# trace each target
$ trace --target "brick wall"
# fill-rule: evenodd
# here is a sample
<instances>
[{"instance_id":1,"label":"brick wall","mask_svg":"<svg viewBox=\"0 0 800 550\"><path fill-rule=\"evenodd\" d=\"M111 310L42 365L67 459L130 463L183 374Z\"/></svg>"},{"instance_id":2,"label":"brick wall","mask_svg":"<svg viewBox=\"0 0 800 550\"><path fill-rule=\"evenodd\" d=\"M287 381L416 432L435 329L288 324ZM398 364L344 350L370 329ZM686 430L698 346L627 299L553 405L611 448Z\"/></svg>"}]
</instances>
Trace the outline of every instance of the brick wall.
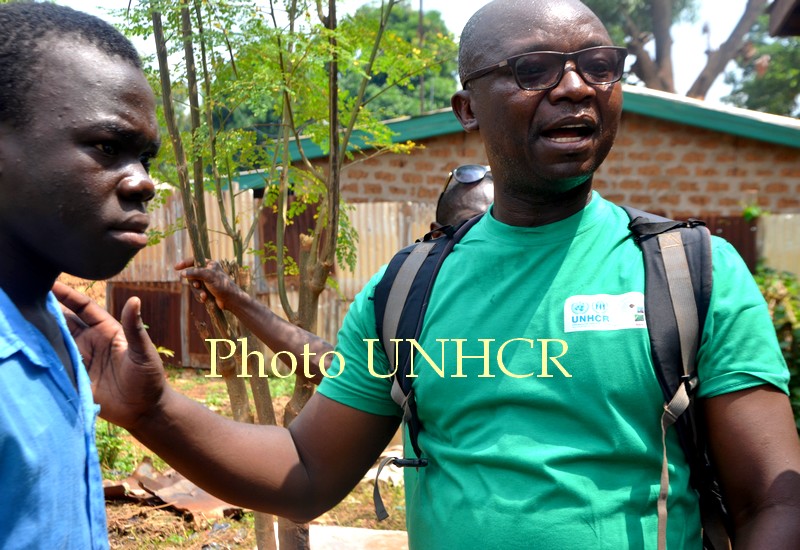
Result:
<instances>
[{"instance_id":1,"label":"brick wall","mask_svg":"<svg viewBox=\"0 0 800 550\"><path fill-rule=\"evenodd\" d=\"M483 164L487 162L480 136L474 133L458 133L417 141L419 147L409 155L384 155L350 165L343 170L341 191L344 199L351 202L376 201L414 201L435 203L447 178L449 171L461 164Z\"/></svg>"},{"instance_id":2,"label":"brick wall","mask_svg":"<svg viewBox=\"0 0 800 550\"><path fill-rule=\"evenodd\" d=\"M740 214L744 205L755 203L773 213L800 212L800 149L763 142L626 112L614 148L595 178L595 188L610 200L675 217L710 215L732 216ZM397 200L435 202L449 171L459 164L487 162L479 134L461 132L419 141L423 147L408 155L386 155L350 165L343 170L342 195L346 200L355 202Z\"/></svg>"}]
</instances>

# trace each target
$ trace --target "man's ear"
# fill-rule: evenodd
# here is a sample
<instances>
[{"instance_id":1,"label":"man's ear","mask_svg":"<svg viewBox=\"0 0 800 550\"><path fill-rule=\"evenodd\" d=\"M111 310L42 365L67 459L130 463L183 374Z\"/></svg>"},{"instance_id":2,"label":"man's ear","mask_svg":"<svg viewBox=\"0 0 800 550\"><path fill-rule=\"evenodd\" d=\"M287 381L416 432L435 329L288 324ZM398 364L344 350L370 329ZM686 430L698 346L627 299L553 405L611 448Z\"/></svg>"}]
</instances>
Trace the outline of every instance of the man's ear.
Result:
<instances>
[{"instance_id":1,"label":"man's ear","mask_svg":"<svg viewBox=\"0 0 800 550\"><path fill-rule=\"evenodd\" d=\"M466 132L476 131L480 128L471 106L471 95L469 91L463 89L456 92L451 99L451 104L453 112Z\"/></svg>"}]
</instances>

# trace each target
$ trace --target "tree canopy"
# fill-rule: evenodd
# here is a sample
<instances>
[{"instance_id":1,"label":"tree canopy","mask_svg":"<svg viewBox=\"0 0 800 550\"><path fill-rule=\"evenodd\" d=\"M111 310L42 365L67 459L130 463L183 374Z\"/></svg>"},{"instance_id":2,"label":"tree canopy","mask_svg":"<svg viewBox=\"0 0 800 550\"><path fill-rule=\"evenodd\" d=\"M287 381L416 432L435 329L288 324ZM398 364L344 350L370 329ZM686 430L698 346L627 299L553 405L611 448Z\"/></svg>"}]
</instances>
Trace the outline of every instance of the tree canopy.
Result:
<instances>
[{"instance_id":1,"label":"tree canopy","mask_svg":"<svg viewBox=\"0 0 800 550\"><path fill-rule=\"evenodd\" d=\"M739 71L729 71L725 76L726 83L732 85L732 92L722 100L739 107L781 115L796 117L800 116L800 37L771 38L768 33L768 16L764 15L759 20L756 26L747 36L747 46L743 48L736 60L739 67Z\"/></svg>"}]
</instances>

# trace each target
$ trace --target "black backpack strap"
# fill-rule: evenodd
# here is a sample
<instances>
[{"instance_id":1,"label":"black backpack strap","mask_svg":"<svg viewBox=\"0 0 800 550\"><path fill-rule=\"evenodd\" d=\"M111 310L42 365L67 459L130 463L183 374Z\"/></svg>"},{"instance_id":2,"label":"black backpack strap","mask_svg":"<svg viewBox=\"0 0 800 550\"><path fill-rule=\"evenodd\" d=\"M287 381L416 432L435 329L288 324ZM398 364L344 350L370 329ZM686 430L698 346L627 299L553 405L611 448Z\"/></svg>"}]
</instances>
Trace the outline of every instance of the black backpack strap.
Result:
<instances>
[{"instance_id":1,"label":"black backpack strap","mask_svg":"<svg viewBox=\"0 0 800 550\"><path fill-rule=\"evenodd\" d=\"M645 265L645 311L655 371L665 398L664 412L661 419L663 452L661 486L658 503L659 548L666 547L666 502L669 485L666 451L666 432L669 426L675 425L682 449L691 468L691 483L699 493L706 548L729 548L728 535L730 525L707 450L707 441L694 406L694 397L697 387L695 359L710 301L712 278L710 235L703 222L692 220L685 222L671 220L623 206L631 220L629 227L643 253Z\"/></svg>"},{"instance_id":2,"label":"black backpack strap","mask_svg":"<svg viewBox=\"0 0 800 550\"><path fill-rule=\"evenodd\" d=\"M447 227L436 230L444 235L432 240L429 233L420 241L398 252L389 263L382 278L375 287L373 299L377 332L394 373L391 393L393 399L403 408L403 424L408 430L409 442L416 456L409 458L388 457L381 462L377 473L389 462L399 467L423 467L428 464L418 444L418 437L421 427L417 412L412 381L408 376L413 348L409 340L416 340L420 334L425 313L434 281L446 257L457 243L483 215L478 215L455 227ZM376 476L373 494L378 520L388 517L380 497Z\"/></svg>"}]
</instances>

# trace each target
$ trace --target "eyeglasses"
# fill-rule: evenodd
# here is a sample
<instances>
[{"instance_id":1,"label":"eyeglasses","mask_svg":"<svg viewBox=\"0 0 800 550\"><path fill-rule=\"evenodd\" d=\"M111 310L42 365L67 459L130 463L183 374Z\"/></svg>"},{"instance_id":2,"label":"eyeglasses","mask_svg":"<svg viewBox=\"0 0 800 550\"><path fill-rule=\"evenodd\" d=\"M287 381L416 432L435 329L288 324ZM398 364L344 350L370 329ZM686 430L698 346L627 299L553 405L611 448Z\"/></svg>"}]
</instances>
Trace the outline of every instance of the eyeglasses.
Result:
<instances>
[{"instance_id":1,"label":"eyeglasses","mask_svg":"<svg viewBox=\"0 0 800 550\"><path fill-rule=\"evenodd\" d=\"M467 164L459 166L450 172L442 190L440 197L447 190L452 180L454 180L458 183L465 184L474 184L480 182L488 175L491 177L491 171L488 165Z\"/></svg>"},{"instance_id":2,"label":"eyeglasses","mask_svg":"<svg viewBox=\"0 0 800 550\"><path fill-rule=\"evenodd\" d=\"M599 46L568 53L545 51L531 52L513 56L496 64L475 71L466 75L461 86L466 87L467 82L483 76L495 70L506 66L510 67L519 87L525 90L547 90L556 87L563 75L567 61L574 60L575 69L585 82L590 85L604 85L619 81L622 77L627 50L623 47Z\"/></svg>"}]
</instances>

